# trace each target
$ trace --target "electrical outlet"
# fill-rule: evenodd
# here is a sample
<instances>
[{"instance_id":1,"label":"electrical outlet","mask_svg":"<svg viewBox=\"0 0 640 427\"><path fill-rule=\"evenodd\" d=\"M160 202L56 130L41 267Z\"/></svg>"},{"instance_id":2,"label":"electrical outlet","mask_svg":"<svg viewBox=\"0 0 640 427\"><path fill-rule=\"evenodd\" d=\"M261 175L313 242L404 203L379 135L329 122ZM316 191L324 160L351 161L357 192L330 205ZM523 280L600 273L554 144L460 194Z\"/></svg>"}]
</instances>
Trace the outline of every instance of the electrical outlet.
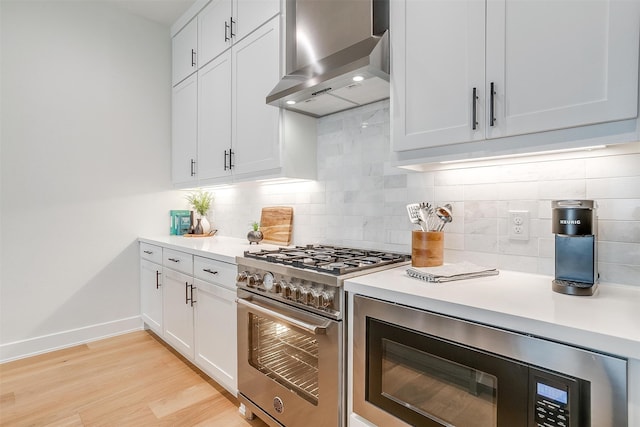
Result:
<instances>
[{"instance_id":1,"label":"electrical outlet","mask_svg":"<svg viewBox=\"0 0 640 427\"><path fill-rule=\"evenodd\" d=\"M529 215L529 211L523 210L510 210L509 213L508 232L508 236L510 240L529 240L529 230L530 226Z\"/></svg>"}]
</instances>

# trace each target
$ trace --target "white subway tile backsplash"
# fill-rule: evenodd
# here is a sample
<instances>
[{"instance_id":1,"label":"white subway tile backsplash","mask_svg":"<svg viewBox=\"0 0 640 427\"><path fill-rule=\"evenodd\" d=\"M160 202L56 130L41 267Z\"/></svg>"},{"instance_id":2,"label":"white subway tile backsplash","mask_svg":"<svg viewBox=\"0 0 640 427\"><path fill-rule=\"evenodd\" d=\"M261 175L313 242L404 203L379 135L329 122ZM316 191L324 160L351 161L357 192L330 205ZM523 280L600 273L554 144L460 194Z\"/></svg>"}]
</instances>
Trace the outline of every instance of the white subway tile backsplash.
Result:
<instances>
[{"instance_id":1,"label":"white subway tile backsplash","mask_svg":"<svg viewBox=\"0 0 640 427\"><path fill-rule=\"evenodd\" d=\"M539 198L539 186L538 182L512 182L508 183L503 183L497 184L498 194L496 198L498 200L535 200Z\"/></svg>"},{"instance_id":2,"label":"white subway tile backsplash","mask_svg":"<svg viewBox=\"0 0 640 427\"><path fill-rule=\"evenodd\" d=\"M596 158L592 159L585 159L586 165L586 178L623 177L637 177L640 172L640 154L629 154L627 155L622 155Z\"/></svg>"},{"instance_id":3,"label":"white subway tile backsplash","mask_svg":"<svg viewBox=\"0 0 640 427\"><path fill-rule=\"evenodd\" d=\"M577 199L586 199L586 185L585 180L576 180L571 180L539 181L539 198L542 199L554 200Z\"/></svg>"},{"instance_id":4,"label":"white subway tile backsplash","mask_svg":"<svg viewBox=\"0 0 640 427\"><path fill-rule=\"evenodd\" d=\"M616 199L625 198L632 198L636 199L640 198L640 173L638 176L628 177L614 177L598 179L588 179L586 182L586 199L603 199L612 198Z\"/></svg>"},{"instance_id":5,"label":"white subway tile backsplash","mask_svg":"<svg viewBox=\"0 0 640 427\"><path fill-rule=\"evenodd\" d=\"M599 263L600 282L608 282L626 284L640 286L640 268L637 264L631 265L614 264L604 263Z\"/></svg>"},{"instance_id":6,"label":"white subway tile backsplash","mask_svg":"<svg viewBox=\"0 0 640 427\"><path fill-rule=\"evenodd\" d=\"M490 184L470 184L464 186L464 200L499 200L499 183L492 183Z\"/></svg>"},{"instance_id":7,"label":"white subway tile backsplash","mask_svg":"<svg viewBox=\"0 0 640 427\"><path fill-rule=\"evenodd\" d=\"M598 262L617 264L629 264L629 265L637 263L640 258L640 243L625 243L601 241L598 244Z\"/></svg>"},{"instance_id":8,"label":"white subway tile backsplash","mask_svg":"<svg viewBox=\"0 0 640 427\"><path fill-rule=\"evenodd\" d=\"M221 235L246 236L250 220L258 220L262 206L285 205L294 207L293 244L319 243L347 245L410 253L411 230L418 228L409 222L406 210L407 203L425 201L437 204L452 203L454 221L445 227L445 258L446 262L469 261L480 265L554 276L554 236L551 232L551 201L563 199L594 199L598 202L600 272L602 281L640 285L640 154L607 155L603 157L537 161L527 159L520 163L425 172L406 171L392 166L390 154L389 101L380 102L318 119L318 181L273 185L245 184L217 190L211 217ZM530 240L514 241L507 239L508 210L528 210L530 217ZM361 127L362 121L370 123L366 130Z\"/></svg>"},{"instance_id":9,"label":"white subway tile backsplash","mask_svg":"<svg viewBox=\"0 0 640 427\"><path fill-rule=\"evenodd\" d=\"M631 198L629 199L605 199L597 200L597 215L600 220L617 220L621 221L630 220L640 220L640 198Z\"/></svg>"},{"instance_id":10,"label":"white subway tile backsplash","mask_svg":"<svg viewBox=\"0 0 640 427\"><path fill-rule=\"evenodd\" d=\"M598 237L599 241L623 242L628 243L640 242L640 221L618 221L598 220Z\"/></svg>"}]
</instances>

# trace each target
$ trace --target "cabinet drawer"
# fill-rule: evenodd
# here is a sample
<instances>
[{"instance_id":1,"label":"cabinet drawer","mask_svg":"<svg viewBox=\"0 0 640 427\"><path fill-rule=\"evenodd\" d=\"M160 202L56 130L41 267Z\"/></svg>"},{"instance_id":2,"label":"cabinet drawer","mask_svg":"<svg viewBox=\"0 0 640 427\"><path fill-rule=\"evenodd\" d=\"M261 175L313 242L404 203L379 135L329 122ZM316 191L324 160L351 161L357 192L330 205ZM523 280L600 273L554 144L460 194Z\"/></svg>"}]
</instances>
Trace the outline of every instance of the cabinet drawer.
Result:
<instances>
[{"instance_id":1,"label":"cabinet drawer","mask_svg":"<svg viewBox=\"0 0 640 427\"><path fill-rule=\"evenodd\" d=\"M140 242L139 246L139 250L140 258L148 260L157 264L162 264L162 247L149 244L148 243Z\"/></svg>"},{"instance_id":2,"label":"cabinet drawer","mask_svg":"<svg viewBox=\"0 0 640 427\"><path fill-rule=\"evenodd\" d=\"M237 270L237 266L233 264L211 259L197 256L194 256L194 276L205 281L222 285L226 288L233 290L235 290L235 281Z\"/></svg>"},{"instance_id":3,"label":"cabinet drawer","mask_svg":"<svg viewBox=\"0 0 640 427\"><path fill-rule=\"evenodd\" d=\"M193 275L193 256L190 254L165 248L163 250L163 266L179 271L186 274Z\"/></svg>"}]
</instances>

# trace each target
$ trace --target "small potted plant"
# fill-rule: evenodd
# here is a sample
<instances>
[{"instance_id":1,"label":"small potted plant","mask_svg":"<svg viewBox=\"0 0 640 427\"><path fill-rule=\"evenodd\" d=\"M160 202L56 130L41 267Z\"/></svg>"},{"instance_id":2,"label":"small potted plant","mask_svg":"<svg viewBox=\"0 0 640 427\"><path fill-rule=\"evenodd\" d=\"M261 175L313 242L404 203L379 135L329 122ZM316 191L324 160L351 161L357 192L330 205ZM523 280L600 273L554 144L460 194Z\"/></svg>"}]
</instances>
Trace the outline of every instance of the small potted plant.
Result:
<instances>
[{"instance_id":1,"label":"small potted plant","mask_svg":"<svg viewBox=\"0 0 640 427\"><path fill-rule=\"evenodd\" d=\"M214 199L213 194L199 188L198 190L187 195L186 198L193 209L201 217L197 218L197 224L194 225L194 234L204 234L209 233L211 228L206 216Z\"/></svg>"},{"instance_id":2,"label":"small potted plant","mask_svg":"<svg viewBox=\"0 0 640 427\"><path fill-rule=\"evenodd\" d=\"M263 235L262 231L259 230L260 226L260 222L253 221L252 223L251 221L252 230L248 232L247 237L248 241L249 239L250 244L254 243L259 244L260 241L263 240Z\"/></svg>"}]
</instances>

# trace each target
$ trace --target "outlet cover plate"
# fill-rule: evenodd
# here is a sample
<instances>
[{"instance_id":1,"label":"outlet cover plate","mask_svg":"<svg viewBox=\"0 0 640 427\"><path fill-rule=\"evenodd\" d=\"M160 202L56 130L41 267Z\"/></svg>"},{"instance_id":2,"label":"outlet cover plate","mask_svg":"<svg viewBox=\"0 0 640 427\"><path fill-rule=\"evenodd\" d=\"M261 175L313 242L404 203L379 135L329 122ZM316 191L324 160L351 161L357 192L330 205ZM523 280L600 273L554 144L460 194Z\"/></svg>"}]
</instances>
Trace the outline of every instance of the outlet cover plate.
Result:
<instances>
[{"instance_id":1,"label":"outlet cover plate","mask_svg":"<svg viewBox=\"0 0 640 427\"><path fill-rule=\"evenodd\" d=\"M508 236L510 240L519 240L528 241L529 239L530 220L529 219L529 211L525 210L510 210L508 213Z\"/></svg>"}]
</instances>

